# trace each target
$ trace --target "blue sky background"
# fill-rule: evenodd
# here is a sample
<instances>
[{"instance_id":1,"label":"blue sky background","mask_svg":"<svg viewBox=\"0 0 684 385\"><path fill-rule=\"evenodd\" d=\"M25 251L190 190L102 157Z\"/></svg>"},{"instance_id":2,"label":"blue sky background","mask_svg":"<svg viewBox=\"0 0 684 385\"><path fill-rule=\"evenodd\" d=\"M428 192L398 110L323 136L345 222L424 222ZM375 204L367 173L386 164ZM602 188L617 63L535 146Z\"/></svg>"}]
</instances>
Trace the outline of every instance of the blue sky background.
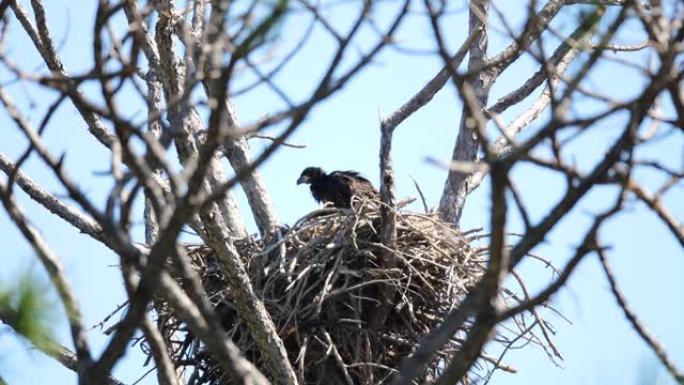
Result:
<instances>
[{"instance_id":1,"label":"blue sky background","mask_svg":"<svg viewBox=\"0 0 684 385\"><path fill-rule=\"evenodd\" d=\"M389 48L343 90L317 108L290 141L307 145L305 149L282 149L260 169L283 221L290 224L317 206L304 187L294 185L300 170L313 164L329 170L355 169L377 182L378 174L379 117L400 106L440 69L442 63L435 56L409 55ZM566 288L553 298L553 303L573 324L550 316L557 332L556 341L565 359L559 368L550 363L543 351L532 346L509 353L506 362L520 370L518 374L497 373L492 384L674 384L652 354L627 323L610 292L603 273L595 257L589 256L581 263ZM662 223L642 205L633 201L625 212L612 219L599 236L611 249L608 257L630 302L679 367L684 367L684 335L682 331L684 286L679 275L684 269L684 252ZM19 193L21 205L64 262L69 277L80 298L87 325L95 325L125 298L115 255L100 244L83 235ZM431 205L438 203L446 172L426 162L426 156L447 161L451 155L462 105L449 85L429 104L401 125L395 134L394 153L398 196L417 196L411 177L419 183ZM109 169L109 155L89 133L73 106L64 104L44 135L54 154L66 153L65 168L95 202L103 207L111 182L93 173ZM86 71L92 59L91 38L95 2L45 2L56 42L63 42L60 53L70 73ZM10 384L75 384L74 375L0 327L0 374ZM534 253L550 259L559 267L572 255L592 217L615 199L615 189L601 188L591 192ZM315 87L334 47L333 40L317 31L302 52L276 79L294 101L301 100ZM565 190L564 179L545 171L522 165L513 170L513 181L522 193L533 220L537 221ZM2 210L0 214L0 242L4 264L0 272L0 284L9 286L28 270L43 278L44 274L32 251ZM585 171L601 158L606 147L624 126L624 116L616 116L573 140L563 154ZM623 101L639 93L644 81L634 69L612 62L605 62L592 71L585 84ZM55 95L28 84L6 84L11 77L2 70L0 80L36 126ZM260 88L235 100L241 121L247 123L284 107L269 89ZM658 160L680 169L684 161L684 139L679 133L642 147L639 157ZM10 58L23 66L45 71L29 40L13 18L9 44ZM413 14L397 36L402 44L417 49L432 49L432 32L424 16ZM464 229L489 226L489 194L486 182L468 200L462 223ZM538 67L528 56L513 64L492 90L490 104L528 78ZM0 152L15 158L27 145L4 111L0 112ZM459 7L443 24L450 48L456 49L466 35L467 19L465 8ZM132 383L149 368L141 368L140 348L130 348L125 360L115 368L115 375L125 383ZM549 283L550 273L535 263L524 263L519 270L533 292ZM306 19L300 18L282 28L275 54L283 54L306 27ZM526 1L495 1L514 29L520 29ZM57 193L63 192L36 158L32 158L23 170ZM678 219L684 220L684 194L680 185L665 196L664 202ZM553 23L554 29L566 33L572 30L582 6L569 7ZM509 41L499 33L504 26L493 12L489 51L492 57ZM61 307L53 300L57 338L66 346L72 346ZM644 37L638 23L631 23L615 38L618 43L637 43ZM353 14L343 7L335 10L333 23L344 27ZM140 101L132 97L119 99L121 108L134 113L142 108ZM393 15L398 3L385 2L378 9L381 23ZM91 343L98 352L108 341L97 328L89 333ZM580 100L574 108L582 114L603 107L590 100ZM653 188L663 181L662 176L641 172L638 179ZM242 191L234 191L251 229L255 231ZM642 64L646 57L640 53L620 53L612 56ZM532 102L532 98L502 116L507 122ZM519 218L511 211L510 232L522 230ZM366 28L358 46L370 47L372 32ZM237 79L238 85L250 83L249 73ZM251 141L256 154L266 143ZM135 235L142 241L142 224L135 226ZM559 41L547 34L549 50ZM141 383L155 383L154 374ZM48 289L45 294L54 299L54 293ZM92 95L96 88L87 86Z\"/></svg>"}]
</instances>

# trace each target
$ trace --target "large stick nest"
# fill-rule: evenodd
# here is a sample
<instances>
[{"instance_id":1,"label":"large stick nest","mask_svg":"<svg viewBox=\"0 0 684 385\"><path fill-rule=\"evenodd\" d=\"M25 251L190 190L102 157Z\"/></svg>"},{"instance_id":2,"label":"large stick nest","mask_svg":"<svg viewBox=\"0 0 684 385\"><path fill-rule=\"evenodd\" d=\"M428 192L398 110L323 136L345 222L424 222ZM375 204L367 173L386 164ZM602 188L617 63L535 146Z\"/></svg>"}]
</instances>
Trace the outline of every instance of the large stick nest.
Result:
<instances>
[{"instance_id":1,"label":"large stick nest","mask_svg":"<svg viewBox=\"0 0 684 385\"><path fill-rule=\"evenodd\" d=\"M279 239L265 246L259 239L242 240L237 245L257 294L261 296L270 314L302 384L373 384L387 382L397 370L402 359L411 353L425 335L441 322L444 316L457 305L483 274L486 257L483 250L471 247L471 241L481 235L462 233L431 214L396 212L396 245L388 248L380 239L381 222L378 210L366 208L362 210L323 209L303 217ZM262 358L246 325L240 318L233 301L229 284L213 251L204 245L189 248L191 258L228 335L257 366L264 368ZM178 346L172 357L177 364L194 367L191 375L195 384L229 384L229 380L202 347L171 314L160 314L159 323L164 334ZM444 361L459 345L458 334L439 352L418 383L430 382L443 366Z\"/></svg>"}]
</instances>

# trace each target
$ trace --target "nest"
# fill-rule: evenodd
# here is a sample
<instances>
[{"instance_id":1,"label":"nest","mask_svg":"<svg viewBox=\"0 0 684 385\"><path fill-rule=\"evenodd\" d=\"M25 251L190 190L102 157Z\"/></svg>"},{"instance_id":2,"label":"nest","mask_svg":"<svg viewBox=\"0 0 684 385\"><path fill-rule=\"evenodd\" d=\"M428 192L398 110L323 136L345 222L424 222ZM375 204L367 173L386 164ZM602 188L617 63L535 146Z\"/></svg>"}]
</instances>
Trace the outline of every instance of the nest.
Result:
<instances>
[{"instance_id":1,"label":"nest","mask_svg":"<svg viewBox=\"0 0 684 385\"><path fill-rule=\"evenodd\" d=\"M402 359L411 353L425 335L441 322L444 316L458 304L483 274L486 257L484 249L472 246L471 241L482 236L476 233L463 233L433 215L397 212L396 221L397 234L395 247L388 247L379 240L381 221L379 211L366 208L362 210L323 209L303 217L279 239L268 244L258 239L249 239L236 243L254 286L270 314L302 384L375 384L389 382ZM212 249L205 246L189 247L189 254L228 335L257 367L264 368L263 361L246 325L240 318L233 301L229 284ZM160 328L176 348L172 357L179 366L186 366L195 384L229 384L230 380L181 323L171 313L159 315ZM458 334L442 349L417 383L431 382L444 366L444 361L459 345Z\"/></svg>"}]
</instances>

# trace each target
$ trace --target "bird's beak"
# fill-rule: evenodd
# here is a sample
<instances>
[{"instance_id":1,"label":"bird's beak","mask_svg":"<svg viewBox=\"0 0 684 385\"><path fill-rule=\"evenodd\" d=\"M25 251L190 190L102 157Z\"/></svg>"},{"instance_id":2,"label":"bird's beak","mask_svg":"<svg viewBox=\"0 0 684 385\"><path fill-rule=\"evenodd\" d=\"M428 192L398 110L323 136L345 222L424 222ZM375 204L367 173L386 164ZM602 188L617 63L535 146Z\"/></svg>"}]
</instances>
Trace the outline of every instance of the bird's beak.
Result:
<instances>
[{"instance_id":1,"label":"bird's beak","mask_svg":"<svg viewBox=\"0 0 684 385\"><path fill-rule=\"evenodd\" d=\"M306 183L308 180L309 179L305 176L300 176L297 180L297 185L304 183Z\"/></svg>"}]
</instances>

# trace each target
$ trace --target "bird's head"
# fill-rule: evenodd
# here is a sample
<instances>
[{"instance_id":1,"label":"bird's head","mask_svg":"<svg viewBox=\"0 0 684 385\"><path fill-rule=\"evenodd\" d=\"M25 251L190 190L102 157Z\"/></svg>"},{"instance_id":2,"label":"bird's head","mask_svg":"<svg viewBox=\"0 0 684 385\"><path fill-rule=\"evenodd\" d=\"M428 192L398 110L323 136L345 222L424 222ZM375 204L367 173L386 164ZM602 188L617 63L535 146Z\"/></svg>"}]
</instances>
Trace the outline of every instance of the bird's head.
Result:
<instances>
[{"instance_id":1,"label":"bird's head","mask_svg":"<svg viewBox=\"0 0 684 385\"><path fill-rule=\"evenodd\" d=\"M297 180L298 185L303 183L308 184L312 183L315 180L323 176L325 176L325 172L321 168L317 167L306 167L302 172L300 176Z\"/></svg>"}]
</instances>

